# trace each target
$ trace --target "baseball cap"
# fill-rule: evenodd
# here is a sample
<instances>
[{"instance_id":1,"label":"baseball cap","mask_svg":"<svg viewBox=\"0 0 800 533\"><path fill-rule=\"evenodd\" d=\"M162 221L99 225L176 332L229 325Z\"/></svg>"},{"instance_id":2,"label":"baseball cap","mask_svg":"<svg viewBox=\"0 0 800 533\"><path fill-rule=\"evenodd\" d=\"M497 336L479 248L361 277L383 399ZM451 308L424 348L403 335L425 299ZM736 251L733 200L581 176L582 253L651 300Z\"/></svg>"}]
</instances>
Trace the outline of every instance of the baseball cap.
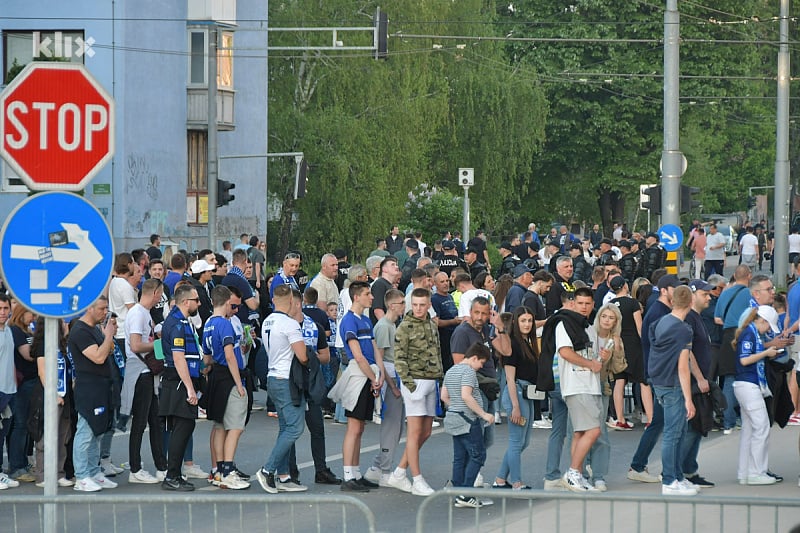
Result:
<instances>
[{"instance_id":1,"label":"baseball cap","mask_svg":"<svg viewBox=\"0 0 800 533\"><path fill-rule=\"evenodd\" d=\"M454 243L450 240L443 240L442 243L442 249L445 250L450 250L455 248L455 247Z\"/></svg>"},{"instance_id":2,"label":"baseball cap","mask_svg":"<svg viewBox=\"0 0 800 533\"><path fill-rule=\"evenodd\" d=\"M632 245L631 244L629 241L625 240L621 240L618 245L619 248L625 248L630 250Z\"/></svg>"},{"instance_id":3,"label":"baseball cap","mask_svg":"<svg viewBox=\"0 0 800 533\"><path fill-rule=\"evenodd\" d=\"M581 243L577 242L573 242L570 246L570 249L581 250L583 249Z\"/></svg>"},{"instance_id":4,"label":"baseball cap","mask_svg":"<svg viewBox=\"0 0 800 533\"><path fill-rule=\"evenodd\" d=\"M774 333L779 333L780 331L778 324L778 314L776 310L770 306L762 305L758 307L757 315L762 318L768 322L771 328Z\"/></svg>"},{"instance_id":5,"label":"baseball cap","mask_svg":"<svg viewBox=\"0 0 800 533\"><path fill-rule=\"evenodd\" d=\"M207 271L211 271L215 270L215 267L211 265L206 261L202 259L198 259L193 262L191 266L191 270L192 274L199 274Z\"/></svg>"},{"instance_id":6,"label":"baseball cap","mask_svg":"<svg viewBox=\"0 0 800 533\"><path fill-rule=\"evenodd\" d=\"M649 238L652 237L658 240L660 240L659 239L658 235L654 232L650 232L646 234L645 238Z\"/></svg>"},{"instance_id":7,"label":"baseball cap","mask_svg":"<svg viewBox=\"0 0 800 533\"><path fill-rule=\"evenodd\" d=\"M473 247L468 247L465 252L465 256L467 254L473 253L477 254L478 253L476 249Z\"/></svg>"},{"instance_id":8,"label":"baseball cap","mask_svg":"<svg viewBox=\"0 0 800 533\"><path fill-rule=\"evenodd\" d=\"M609 281L609 285L612 290L616 292L622 288L626 283L625 279L620 275L614 277Z\"/></svg>"},{"instance_id":9,"label":"baseball cap","mask_svg":"<svg viewBox=\"0 0 800 533\"><path fill-rule=\"evenodd\" d=\"M500 244L499 248L501 249L505 249L510 251L512 250L512 246L510 242L508 241L502 241Z\"/></svg>"},{"instance_id":10,"label":"baseball cap","mask_svg":"<svg viewBox=\"0 0 800 533\"><path fill-rule=\"evenodd\" d=\"M681 284L679 279L676 275L672 274L667 274L659 279L657 286L659 290L664 289L670 287L674 288L680 286Z\"/></svg>"},{"instance_id":11,"label":"baseball cap","mask_svg":"<svg viewBox=\"0 0 800 533\"><path fill-rule=\"evenodd\" d=\"M693 293L699 290L704 291L710 291L714 289L714 287L705 281L701 279L692 279L688 284Z\"/></svg>"},{"instance_id":12,"label":"baseball cap","mask_svg":"<svg viewBox=\"0 0 800 533\"><path fill-rule=\"evenodd\" d=\"M414 250L419 249L419 244L417 240L413 239L408 239L405 244L405 246L409 248Z\"/></svg>"},{"instance_id":13,"label":"baseball cap","mask_svg":"<svg viewBox=\"0 0 800 533\"><path fill-rule=\"evenodd\" d=\"M515 279L520 277L527 273L533 272L534 271L524 264L520 264L516 266L515 266L513 270L513 276Z\"/></svg>"}]
</instances>

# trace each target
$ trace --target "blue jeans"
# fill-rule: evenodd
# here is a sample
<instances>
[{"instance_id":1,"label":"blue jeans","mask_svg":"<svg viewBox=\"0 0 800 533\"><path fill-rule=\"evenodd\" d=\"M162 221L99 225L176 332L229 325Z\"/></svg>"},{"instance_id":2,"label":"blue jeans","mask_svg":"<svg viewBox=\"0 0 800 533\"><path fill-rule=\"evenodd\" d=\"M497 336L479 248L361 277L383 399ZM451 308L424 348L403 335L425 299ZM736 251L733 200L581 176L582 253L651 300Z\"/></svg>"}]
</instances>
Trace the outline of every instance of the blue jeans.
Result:
<instances>
[{"instance_id":1,"label":"blue jeans","mask_svg":"<svg viewBox=\"0 0 800 533\"><path fill-rule=\"evenodd\" d=\"M484 445L487 450L491 447L494 441L494 430L495 432L494 424L487 424L483 429ZM483 408L488 413L494 414L496 411L496 400L492 401L489 401L485 394L481 390L481 397L483 401Z\"/></svg>"},{"instance_id":2,"label":"blue jeans","mask_svg":"<svg viewBox=\"0 0 800 533\"><path fill-rule=\"evenodd\" d=\"M698 473L699 467L697 460L702 434L693 429L688 420L686 423L686 430L682 441L680 450L681 466L682 473L686 475L692 475Z\"/></svg>"},{"instance_id":3,"label":"blue jeans","mask_svg":"<svg viewBox=\"0 0 800 533\"><path fill-rule=\"evenodd\" d=\"M560 479L561 475L560 466L562 452L567 429L568 415L568 410L566 404L561 396L559 384L556 384L555 389L549 392L550 402L550 408L552 419L552 428L549 436L547 452L546 468L545 479L549 481Z\"/></svg>"},{"instance_id":4,"label":"blue jeans","mask_svg":"<svg viewBox=\"0 0 800 533\"><path fill-rule=\"evenodd\" d=\"M453 447L454 453L452 475L452 484L456 487L472 487L478 474L486 459L486 450L484 446L483 421L479 418L471 423L469 432L461 435L453 436Z\"/></svg>"},{"instance_id":5,"label":"blue jeans","mask_svg":"<svg viewBox=\"0 0 800 533\"><path fill-rule=\"evenodd\" d=\"M8 449L9 461L9 473L13 474L18 471L26 469L28 463L27 456L28 442L29 436L27 426L27 421L30 405L31 397L34 385L38 377L24 381L18 385L17 391L12 400L11 407L13 415L9 435L9 445Z\"/></svg>"},{"instance_id":6,"label":"blue jeans","mask_svg":"<svg viewBox=\"0 0 800 533\"><path fill-rule=\"evenodd\" d=\"M680 387L654 386L655 395L664 412L664 431L662 439L662 485L669 485L674 481L683 479L681 464L681 442L686 429L686 412L683 395Z\"/></svg>"},{"instance_id":7,"label":"blue jeans","mask_svg":"<svg viewBox=\"0 0 800 533\"><path fill-rule=\"evenodd\" d=\"M645 470L648 463L649 457L664 429L664 410L659 401L653 401L653 415L649 425L645 429L640 439L639 444L631 462L631 468L637 472L641 472Z\"/></svg>"},{"instance_id":8,"label":"blue jeans","mask_svg":"<svg viewBox=\"0 0 800 533\"><path fill-rule=\"evenodd\" d=\"M95 436L88 422L79 414L78 416L77 429L73 439L73 457L72 457L76 479L83 479L96 476L100 471L99 463L100 461L100 448L102 435Z\"/></svg>"},{"instance_id":9,"label":"blue jeans","mask_svg":"<svg viewBox=\"0 0 800 533\"><path fill-rule=\"evenodd\" d=\"M502 405L509 417L508 431L509 435L509 441L507 449L496 478L503 479L512 484L522 481L521 470L521 453L529 446L533 408L533 400L523 399L522 389L529 384L527 381L517 380L516 387L516 393L520 409L520 415L527 420L522 426L510 422L510 416L513 408L510 397L510 392L507 386L503 389Z\"/></svg>"},{"instance_id":10,"label":"blue jeans","mask_svg":"<svg viewBox=\"0 0 800 533\"><path fill-rule=\"evenodd\" d=\"M298 438L303 434L304 428L305 400L301 400L300 406L293 406L290 389L289 380L272 377L268 377L268 393L275 405L278 413L279 431L275 444L269 457L264 465L263 470L267 472L289 474L289 457L292 446Z\"/></svg>"},{"instance_id":11,"label":"blue jeans","mask_svg":"<svg viewBox=\"0 0 800 533\"><path fill-rule=\"evenodd\" d=\"M723 376L723 394L726 398L727 406L724 412L723 421L723 429L733 429L736 425L737 416L735 409L738 403L734 393L733 384L736 376L730 375Z\"/></svg>"},{"instance_id":12,"label":"blue jeans","mask_svg":"<svg viewBox=\"0 0 800 533\"><path fill-rule=\"evenodd\" d=\"M7 419L3 420L0 420L0 471L2 471L2 467L3 449L6 444L6 438L10 430L12 419ZM0 412L4 411L6 406L12 406L13 404L15 393L9 394L0 392Z\"/></svg>"}]
</instances>

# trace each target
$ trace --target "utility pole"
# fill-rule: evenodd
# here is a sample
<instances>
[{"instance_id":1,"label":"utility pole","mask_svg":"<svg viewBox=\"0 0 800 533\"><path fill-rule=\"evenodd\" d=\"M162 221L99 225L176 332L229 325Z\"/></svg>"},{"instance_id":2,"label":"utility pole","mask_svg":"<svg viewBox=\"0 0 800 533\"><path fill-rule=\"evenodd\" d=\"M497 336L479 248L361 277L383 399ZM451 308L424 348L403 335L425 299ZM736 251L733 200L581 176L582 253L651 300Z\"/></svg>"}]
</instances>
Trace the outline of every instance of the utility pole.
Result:
<instances>
[{"instance_id":1,"label":"utility pole","mask_svg":"<svg viewBox=\"0 0 800 533\"><path fill-rule=\"evenodd\" d=\"M679 59L680 17L677 7L677 0L667 0L664 15L664 102L662 168L662 177L661 181L662 189L662 224L670 224L679 225L680 209L680 183L684 170L684 157L680 150L679 141Z\"/></svg>"},{"instance_id":2,"label":"utility pole","mask_svg":"<svg viewBox=\"0 0 800 533\"><path fill-rule=\"evenodd\" d=\"M217 155L218 151L217 118L217 56L219 33L218 27L214 26L209 32L208 55L208 118L207 141L207 181L209 249L217 250L217 217L218 183L218 164Z\"/></svg>"},{"instance_id":3,"label":"utility pole","mask_svg":"<svg viewBox=\"0 0 800 533\"><path fill-rule=\"evenodd\" d=\"M790 171L788 155L789 147L789 107L790 59L788 42L789 38L789 10L790 0L781 0L779 34L780 42L778 55L776 157L774 181L775 185L774 212L774 247L773 251L775 270L774 283L780 287L785 287L788 271L788 237L789 215L789 177Z\"/></svg>"}]
</instances>

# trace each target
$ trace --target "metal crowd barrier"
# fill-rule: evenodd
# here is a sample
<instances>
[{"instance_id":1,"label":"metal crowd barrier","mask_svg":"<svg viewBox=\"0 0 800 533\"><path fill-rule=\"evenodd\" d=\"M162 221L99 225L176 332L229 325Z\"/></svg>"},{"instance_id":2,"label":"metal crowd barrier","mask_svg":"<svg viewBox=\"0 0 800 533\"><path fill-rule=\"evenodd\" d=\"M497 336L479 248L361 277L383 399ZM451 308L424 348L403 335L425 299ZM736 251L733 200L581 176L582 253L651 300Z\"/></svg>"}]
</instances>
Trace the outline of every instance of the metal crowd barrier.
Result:
<instances>
[{"instance_id":1,"label":"metal crowd barrier","mask_svg":"<svg viewBox=\"0 0 800 533\"><path fill-rule=\"evenodd\" d=\"M441 533L442 519L446 517L446 531L468 532L559 533L645 532L649 533L670 532L734 533L743 532L774 533L800 532L800 498L754 499L727 496L719 497L700 495L693 497L666 497L614 492L606 493L579 494L538 490L466 489L448 488L426 497L417 512L416 533ZM454 508L454 498L460 494L493 500L493 505L479 508ZM786 494L793 494L798 489L789 485ZM432 523L425 519L437 516L437 521Z\"/></svg>"},{"instance_id":2,"label":"metal crowd barrier","mask_svg":"<svg viewBox=\"0 0 800 533\"><path fill-rule=\"evenodd\" d=\"M375 517L364 502L348 496L285 494L267 495L221 494L194 494L102 495L89 494L51 497L1 495L0 500L0 530L4 533L53 533L44 531L44 504L54 504L56 508L56 532L100 533L234 533L239 532L322 533L375 532Z\"/></svg>"}]
</instances>

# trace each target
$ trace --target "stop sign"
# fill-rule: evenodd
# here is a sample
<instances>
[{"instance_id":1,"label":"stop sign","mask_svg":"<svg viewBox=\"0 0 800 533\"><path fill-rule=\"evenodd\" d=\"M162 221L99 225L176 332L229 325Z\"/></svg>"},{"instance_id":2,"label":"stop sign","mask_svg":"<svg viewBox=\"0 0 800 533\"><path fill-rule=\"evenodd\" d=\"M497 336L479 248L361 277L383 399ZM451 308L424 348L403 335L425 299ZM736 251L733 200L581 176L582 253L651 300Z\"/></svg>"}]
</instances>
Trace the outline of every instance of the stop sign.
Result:
<instances>
[{"instance_id":1,"label":"stop sign","mask_svg":"<svg viewBox=\"0 0 800 533\"><path fill-rule=\"evenodd\" d=\"M30 62L0 95L0 154L31 190L60 190L79 191L86 187L88 183L112 157L114 152L114 104L112 98L80 63Z\"/></svg>"}]
</instances>

